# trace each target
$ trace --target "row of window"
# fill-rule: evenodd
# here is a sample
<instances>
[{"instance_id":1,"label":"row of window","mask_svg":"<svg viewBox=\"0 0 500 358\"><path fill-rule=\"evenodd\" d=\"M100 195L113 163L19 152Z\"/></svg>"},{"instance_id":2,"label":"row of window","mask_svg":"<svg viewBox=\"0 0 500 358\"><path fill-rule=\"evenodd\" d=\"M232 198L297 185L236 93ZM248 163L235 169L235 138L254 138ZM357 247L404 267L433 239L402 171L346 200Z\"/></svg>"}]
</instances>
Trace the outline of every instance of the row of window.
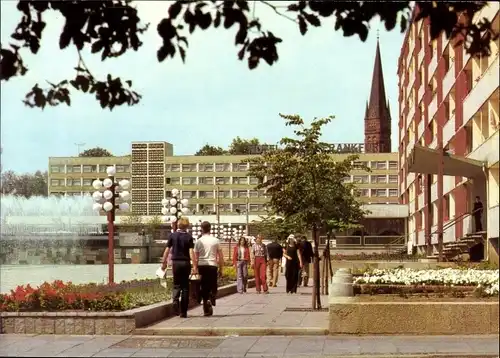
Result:
<instances>
[{"instance_id":1,"label":"row of window","mask_svg":"<svg viewBox=\"0 0 500 358\"><path fill-rule=\"evenodd\" d=\"M110 165L99 164L101 165L50 165L50 173L106 173L106 170ZM121 173L130 172L130 165L116 165L116 172Z\"/></svg>"},{"instance_id":2,"label":"row of window","mask_svg":"<svg viewBox=\"0 0 500 358\"><path fill-rule=\"evenodd\" d=\"M228 185L232 184L237 185L255 185L259 184L258 178L254 177L247 177L241 176L243 177L176 177L166 178L166 184L169 185Z\"/></svg>"},{"instance_id":3,"label":"row of window","mask_svg":"<svg viewBox=\"0 0 500 358\"><path fill-rule=\"evenodd\" d=\"M192 164L166 164L166 172L231 172L229 171L238 172L243 172L248 170L255 164L251 163L196 163ZM373 170L398 170L398 161L356 161L353 165L367 167Z\"/></svg>"},{"instance_id":4,"label":"row of window","mask_svg":"<svg viewBox=\"0 0 500 358\"><path fill-rule=\"evenodd\" d=\"M397 197L399 196L398 189L391 188L389 189L373 189L363 188L361 189L356 189L354 192L355 195L359 197Z\"/></svg>"}]
</instances>

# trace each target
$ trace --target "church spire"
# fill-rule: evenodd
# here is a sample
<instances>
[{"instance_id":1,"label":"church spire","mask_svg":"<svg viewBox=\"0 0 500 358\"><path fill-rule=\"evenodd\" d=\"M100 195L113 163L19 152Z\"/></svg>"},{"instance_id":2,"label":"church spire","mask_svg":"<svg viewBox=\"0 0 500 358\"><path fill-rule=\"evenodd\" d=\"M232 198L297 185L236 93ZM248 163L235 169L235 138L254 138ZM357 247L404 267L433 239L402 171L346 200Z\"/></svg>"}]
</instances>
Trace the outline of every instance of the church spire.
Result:
<instances>
[{"instance_id":1,"label":"church spire","mask_svg":"<svg viewBox=\"0 0 500 358\"><path fill-rule=\"evenodd\" d=\"M390 115L389 104L386 97L380 50L379 37L377 33L377 41L370 96L365 115L365 152L391 152L391 119Z\"/></svg>"}]
</instances>

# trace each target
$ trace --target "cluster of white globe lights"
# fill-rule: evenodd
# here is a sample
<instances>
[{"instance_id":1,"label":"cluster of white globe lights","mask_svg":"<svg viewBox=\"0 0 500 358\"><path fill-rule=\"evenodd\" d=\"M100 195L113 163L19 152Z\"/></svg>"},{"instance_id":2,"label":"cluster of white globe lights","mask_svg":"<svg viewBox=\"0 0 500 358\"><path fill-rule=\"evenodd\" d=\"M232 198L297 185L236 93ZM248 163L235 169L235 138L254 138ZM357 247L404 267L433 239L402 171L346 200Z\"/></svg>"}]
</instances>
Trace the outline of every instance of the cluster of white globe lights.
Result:
<instances>
[{"instance_id":1,"label":"cluster of white globe lights","mask_svg":"<svg viewBox=\"0 0 500 358\"><path fill-rule=\"evenodd\" d=\"M114 183L112 178L107 178L102 181L99 179L94 180L92 184L93 187L96 191L92 195L92 196L96 203L94 203L93 208L95 211L99 211L102 209L107 212L113 211L113 204L109 201L115 197L115 193L111 190ZM124 201L118 205L118 209L125 211L129 209L130 205L126 201L130 200L130 193L126 190L128 190L130 186L130 182L126 179L122 179L118 184L118 188L120 191L118 195ZM106 168L107 176L112 177L116 174L116 168L112 166ZM105 189L102 193L100 190L104 187Z\"/></svg>"}]
</instances>

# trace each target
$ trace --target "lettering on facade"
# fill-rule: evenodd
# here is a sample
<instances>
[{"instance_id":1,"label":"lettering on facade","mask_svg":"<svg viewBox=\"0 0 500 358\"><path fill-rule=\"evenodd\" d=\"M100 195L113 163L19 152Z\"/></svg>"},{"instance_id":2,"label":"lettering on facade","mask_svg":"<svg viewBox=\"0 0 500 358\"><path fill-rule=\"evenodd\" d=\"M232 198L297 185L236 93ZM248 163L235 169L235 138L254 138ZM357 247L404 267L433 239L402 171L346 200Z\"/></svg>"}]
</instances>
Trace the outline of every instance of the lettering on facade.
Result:
<instances>
[{"instance_id":1,"label":"lettering on facade","mask_svg":"<svg viewBox=\"0 0 500 358\"><path fill-rule=\"evenodd\" d=\"M250 146L249 150L249 154L262 154L269 151L275 150L279 147L276 145L270 145L264 144L262 145L254 145Z\"/></svg>"},{"instance_id":2,"label":"lettering on facade","mask_svg":"<svg viewBox=\"0 0 500 358\"><path fill-rule=\"evenodd\" d=\"M337 144L333 144L336 153L363 153L364 151L364 143L335 143Z\"/></svg>"}]
</instances>

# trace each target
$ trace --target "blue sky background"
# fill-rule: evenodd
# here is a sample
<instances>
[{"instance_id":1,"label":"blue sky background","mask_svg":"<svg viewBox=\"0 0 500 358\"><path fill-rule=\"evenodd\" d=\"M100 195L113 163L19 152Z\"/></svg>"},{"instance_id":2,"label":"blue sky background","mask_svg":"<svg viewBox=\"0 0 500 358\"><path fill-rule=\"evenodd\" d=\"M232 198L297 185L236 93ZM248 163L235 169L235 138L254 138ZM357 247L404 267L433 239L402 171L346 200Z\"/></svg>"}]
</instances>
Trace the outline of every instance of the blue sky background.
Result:
<instances>
[{"instance_id":1,"label":"blue sky background","mask_svg":"<svg viewBox=\"0 0 500 358\"><path fill-rule=\"evenodd\" d=\"M41 50L34 56L25 51L24 57L29 69L28 75L1 83L1 123L2 169L22 172L47 169L48 156L73 156L77 154L76 143L87 143L82 149L102 146L116 155L129 154L131 141L161 140L173 143L175 154L193 154L206 143L226 147L236 135L245 138L258 137L262 142L273 143L291 133L277 113L299 114L308 120L333 114L337 117L325 130L323 139L330 142L363 142L365 104L369 96L376 44L377 29L380 29L380 42L387 96L390 101L393 121L392 144L394 151L397 147L397 62L403 37L398 28L389 33L375 20L371 25L372 30L365 44L356 36L346 38L333 30L333 19L324 20L322 28L311 28L305 37L300 34L297 25L275 15L268 7L257 4L256 13L266 28L284 39L279 48L279 62L272 67L262 63L256 70L250 71L245 63L237 59L237 48L233 45L236 29L199 31L190 36L186 65L178 58L166 60L162 65L156 61L156 51L161 41L156 32L156 24L167 13L168 2L137 2L140 15L144 22L151 22L150 28L143 38L144 44L139 52L102 62L99 57L84 53L85 60L94 75L104 76L109 72L133 81L135 89L144 96L138 106L102 110L97 101L87 95L73 95L71 107L49 107L44 110L26 108L21 101L25 94L36 83L44 84L46 79L55 82L74 76L73 68L77 65L77 54L73 45L62 51L58 49L58 36L64 21L53 13L45 18L48 24L44 31ZM17 1L1 1L1 44L7 42L20 17L16 9Z\"/></svg>"}]
</instances>

